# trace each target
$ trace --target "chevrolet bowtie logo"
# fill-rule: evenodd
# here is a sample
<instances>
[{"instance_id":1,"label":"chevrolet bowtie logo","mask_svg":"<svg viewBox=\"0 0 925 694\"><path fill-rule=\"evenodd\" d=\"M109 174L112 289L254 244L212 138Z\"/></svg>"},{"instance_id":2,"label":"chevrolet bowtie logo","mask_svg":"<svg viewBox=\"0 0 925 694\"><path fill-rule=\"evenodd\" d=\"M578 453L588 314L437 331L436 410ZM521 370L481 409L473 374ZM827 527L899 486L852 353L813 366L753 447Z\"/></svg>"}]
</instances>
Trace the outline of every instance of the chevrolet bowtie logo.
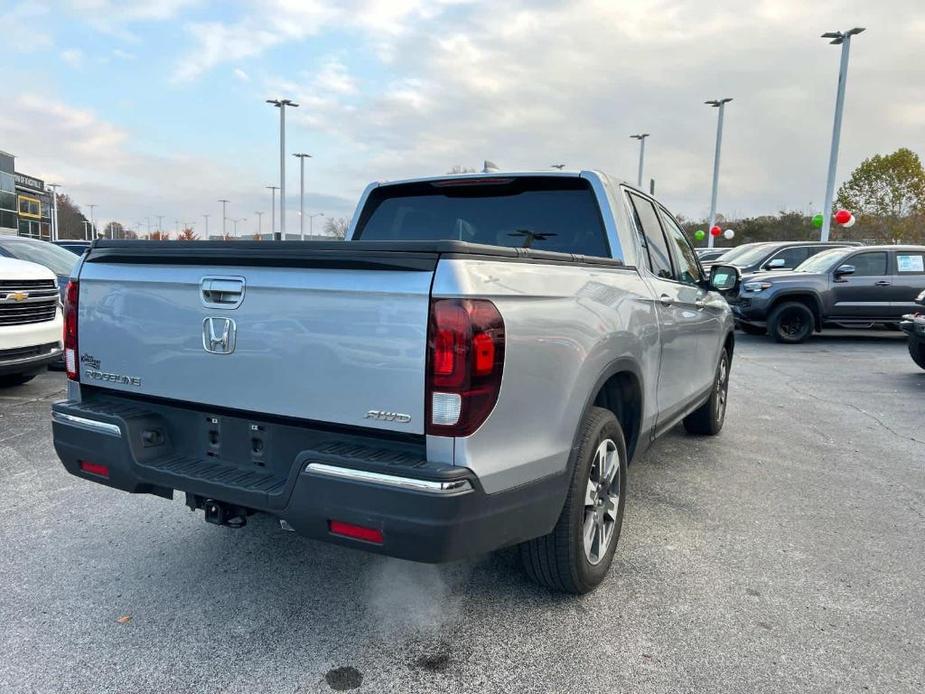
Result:
<instances>
[{"instance_id":1,"label":"chevrolet bowtie logo","mask_svg":"<svg viewBox=\"0 0 925 694\"><path fill-rule=\"evenodd\" d=\"M9 301L14 301L18 302L23 301L29 298L29 292L24 291L8 292L5 298Z\"/></svg>"}]
</instances>

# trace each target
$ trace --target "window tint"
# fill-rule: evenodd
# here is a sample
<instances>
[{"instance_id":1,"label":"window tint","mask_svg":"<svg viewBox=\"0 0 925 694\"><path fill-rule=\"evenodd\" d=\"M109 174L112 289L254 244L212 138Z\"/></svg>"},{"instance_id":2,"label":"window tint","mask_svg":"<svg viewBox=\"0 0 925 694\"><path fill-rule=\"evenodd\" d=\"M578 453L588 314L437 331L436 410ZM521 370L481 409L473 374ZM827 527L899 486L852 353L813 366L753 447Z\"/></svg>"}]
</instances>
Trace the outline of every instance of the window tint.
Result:
<instances>
[{"instance_id":1,"label":"window tint","mask_svg":"<svg viewBox=\"0 0 925 694\"><path fill-rule=\"evenodd\" d=\"M694 252L683 232L671 216L662 208L661 216L669 241L673 245L675 252L674 256L678 267L678 279L684 283L695 284L702 279L701 268Z\"/></svg>"},{"instance_id":2,"label":"window tint","mask_svg":"<svg viewBox=\"0 0 925 694\"><path fill-rule=\"evenodd\" d=\"M630 193L629 195L638 227L644 235L644 242L649 261L649 267L655 275L667 279L674 279L667 243L661 228L656 210L650 201Z\"/></svg>"},{"instance_id":3,"label":"window tint","mask_svg":"<svg viewBox=\"0 0 925 694\"><path fill-rule=\"evenodd\" d=\"M897 272L900 274L925 274L925 254L921 253L897 252L896 256L897 266Z\"/></svg>"},{"instance_id":4,"label":"window tint","mask_svg":"<svg viewBox=\"0 0 925 694\"><path fill-rule=\"evenodd\" d=\"M849 257L842 264L854 265L855 269L853 276L879 276L888 274L887 267L887 252L868 252L859 254Z\"/></svg>"},{"instance_id":5,"label":"window tint","mask_svg":"<svg viewBox=\"0 0 925 694\"><path fill-rule=\"evenodd\" d=\"M453 240L507 247L518 247L602 257L611 256L597 202L587 181L577 178L536 178L501 179L498 183L477 184L455 182L451 185L428 182L379 187L369 196L353 240Z\"/></svg>"},{"instance_id":6,"label":"window tint","mask_svg":"<svg viewBox=\"0 0 925 694\"><path fill-rule=\"evenodd\" d=\"M785 263L778 268L791 269L796 267L810 256L809 249L811 248L803 246L804 247L793 247L784 249L771 257L768 262L769 263L776 259L783 259Z\"/></svg>"}]
</instances>

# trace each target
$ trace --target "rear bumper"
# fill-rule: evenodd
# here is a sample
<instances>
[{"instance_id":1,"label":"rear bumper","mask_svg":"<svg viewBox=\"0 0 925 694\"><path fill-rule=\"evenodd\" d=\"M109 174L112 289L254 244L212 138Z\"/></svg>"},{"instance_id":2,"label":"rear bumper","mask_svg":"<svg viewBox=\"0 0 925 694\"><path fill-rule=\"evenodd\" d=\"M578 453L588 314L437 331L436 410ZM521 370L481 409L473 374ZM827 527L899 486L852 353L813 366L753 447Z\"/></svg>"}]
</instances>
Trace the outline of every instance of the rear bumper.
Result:
<instances>
[{"instance_id":1,"label":"rear bumper","mask_svg":"<svg viewBox=\"0 0 925 694\"><path fill-rule=\"evenodd\" d=\"M441 562L470 557L551 532L561 509L566 489L565 476L550 477L510 491L486 495L471 470L421 461L407 465L400 446L372 450L369 436L326 433L320 443L315 431L305 435L310 444L276 470L284 473L257 471L248 464L235 464L214 458L184 457L176 447L186 433L174 430L181 419L130 405L98 407L64 402L53 405L54 444L61 461L71 474L125 491L172 497L174 490L274 515L303 536L406 559L425 562ZM382 531L381 545L331 534L330 521L338 521ZM160 426L164 429L165 444L145 447L144 434ZM107 467L108 478L82 470L80 460ZM192 422L200 413L190 413L187 419Z\"/></svg>"}]
</instances>

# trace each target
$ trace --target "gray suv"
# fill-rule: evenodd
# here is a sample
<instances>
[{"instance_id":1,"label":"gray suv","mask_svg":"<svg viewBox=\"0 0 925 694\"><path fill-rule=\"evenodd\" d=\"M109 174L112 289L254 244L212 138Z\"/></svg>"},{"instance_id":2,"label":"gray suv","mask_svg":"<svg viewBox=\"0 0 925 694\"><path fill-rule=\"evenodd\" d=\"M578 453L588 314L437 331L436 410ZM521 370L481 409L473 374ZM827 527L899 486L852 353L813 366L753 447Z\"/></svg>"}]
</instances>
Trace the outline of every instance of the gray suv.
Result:
<instances>
[{"instance_id":1,"label":"gray suv","mask_svg":"<svg viewBox=\"0 0 925 694\"><path fill-rule=\"evenodd\" d=\"M744 275L738 289L728 296L738 327L751 334L770 333L777 341L787 343L803 342L822 327L869 327L874 324L898 325L904 315L914 311L916 297L925 287L925 246L881 246L836 248L819 253L790 272Z\"/></svg>"}]
</instances>

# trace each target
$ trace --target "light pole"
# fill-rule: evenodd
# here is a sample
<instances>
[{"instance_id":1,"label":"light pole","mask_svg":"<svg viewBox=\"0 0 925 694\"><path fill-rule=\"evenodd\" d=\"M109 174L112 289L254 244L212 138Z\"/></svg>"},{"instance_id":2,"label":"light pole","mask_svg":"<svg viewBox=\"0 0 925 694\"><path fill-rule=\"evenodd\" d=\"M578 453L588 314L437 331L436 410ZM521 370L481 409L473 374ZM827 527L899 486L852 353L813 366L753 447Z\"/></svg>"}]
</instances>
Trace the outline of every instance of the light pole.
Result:
<instances>
[{"instance_id":1,"label":"light pole","mask_svg":"<svg viewBox=\"0 0 925 694\"><path fill-rule=\"evenodd\" d=\"M325 216L324 213L315 213L317 214L309 215L310 223L310 236L313 236L313 219L316 217L321 216Z\"/></svg>"},{"instance_id":2,"label":"light pole","mask_svg":"<svg viewBox=\"0 0 925 694\"><path fill-rule=\"evenodd\" d=\"M630 135L631 139L637 139L640 143L640 151L638 169L637 186L641 189L642 185L644 164L645 144L645 139L651 134L647 133L642 133L640 134Z\"/></svg>"},{"instance_id":3,"label":"light pole","mask_svg":"<svg viewBox=\"0 0 925 694\"><path fill-rule=\"evenodd\" d=\"M90 211L90 227L92 234L92 238L96 238L96 230L94 220L94 210L97 204L88 204Z\"/></svg>"},{"instance_id":4,"label":"light pole","mask_svg":"<svg viewBox=\"0 0 925 694\"><path fill-rule=\"evenodd\" d=\"M704 103L714 108L718 108L718 116L717 131L715 147L711 201L708 234L708 248L714 247L714 237L711 232L715 224L718 187L718 180L720 161L725 104L732 101L732 98L721 98L723 99L705 101Z\"/></svg>"},{"instance_id":5,"label":"light pole","mask_svg":"<svg viewBox=\"0 0 925 694\"><path fill-rule=\"evenodd\" d=\"M234 226L233 227L234 231L233 233L235 238L237 238L237 224L240 222L244 222L248 220L245 218L241 218L239 219L231 219L232 222Z\"/></svg>"},{"instance_id":6,"label":"light pole","mask_svg":"<svg viewBox=\"0 0 925 694\"><path fill-rule=\"evenodd\" d=\"M205 240L209 240L208 224L209 216L211 215L205 214L201 216L203 216L205 223Z\"/></svg>"},{"instance_id":7,"label":"light pole","mask_svg":"<svg viewBox=\"0 0 925 694\"><path fill-rule=\"evenodd\" d=\"M304 240L304 166L306 158L312 158L312 155L304 153L294 153L293 156L299 158L300 162L300 240Z\"/></svg>"},{"instance_id":8,"label":"light pole","mask_svg":"<svg viewBox=\"0 0 925 694\"><path fill-rule=\"evenodd\" d=\"M285 110L286 106L290 106L294 108L300 106L288 99L269 99L265 101L280 109L280 219L280 232L278 237L274 230L274 239L279 240L284 237L286 232L285 221L285 122Z\"/></svg>"},{"instance_id":9,"label":"light pole","mask_svg":"<svg viewBox=\"0 0 925 694\"><path fill-rule=\"evenodd\" d=\"M48 188L52 188L53 208L53 213L51 237L53 241L59 240L58 223L57 189L61 185L55 183L53 184L46 184Z\"/></svg>"},{"instance_id":10,"label":"light pole","mask_svg":"<svg viewBox=\"0 0 925 694\"><path fill-rule=\"evenodd\" d=\"M224 239L227 235L227 223L226 206L230 201L226 199L221 199L217 201L222 203L222 238Z\"/></svg>"},{"instance_id":11,"label":"light pole","mask_svg":"<svg viewBox=\"0 0 925 694\"><path fill-rule=\"evenodd\" d=\"M841 129L850 45L851 37L865 31L860 27L856 27L844 32L839 31L823 33L820 37L832 39L830 43L836 45L841 45L841 54L832 138L823 211L823 223L821 231L821 242L829 241L835 180Z\"/></svg>"},{"instance_id":12,"label":"light pole","mask_svg":"<svg viewBox=\"0 0 925 694\"><path fill-rule=\"evenodd\" d=\"M276 235L275 226L275 198L276 190L280 190L278 186L266 186L266 188L271 190L271 233L274 239L277 239Z\"/></svg>"},{"instance_id":13,"label":"light pole","mask_svg":"<svg viewBox=\"0 0 925 694\"><path fill-rule=\"evenodd\" d=\"M263 212L261 211L255 211L254 215L255 214L256 214L258 219L258 236L261 236L262 232L262 216Z\"/></svg>"},{"instance_id":14,"label":"light pole","mask_svg":"<svg viewBox=\"0 0 925 694\"><path fill-rule=\"evenodd\" d=\"M156 216L158 220L157 231L159 234L162 232L163 226L163 215L156 215Z\"/></svg>"}]
</instances>

